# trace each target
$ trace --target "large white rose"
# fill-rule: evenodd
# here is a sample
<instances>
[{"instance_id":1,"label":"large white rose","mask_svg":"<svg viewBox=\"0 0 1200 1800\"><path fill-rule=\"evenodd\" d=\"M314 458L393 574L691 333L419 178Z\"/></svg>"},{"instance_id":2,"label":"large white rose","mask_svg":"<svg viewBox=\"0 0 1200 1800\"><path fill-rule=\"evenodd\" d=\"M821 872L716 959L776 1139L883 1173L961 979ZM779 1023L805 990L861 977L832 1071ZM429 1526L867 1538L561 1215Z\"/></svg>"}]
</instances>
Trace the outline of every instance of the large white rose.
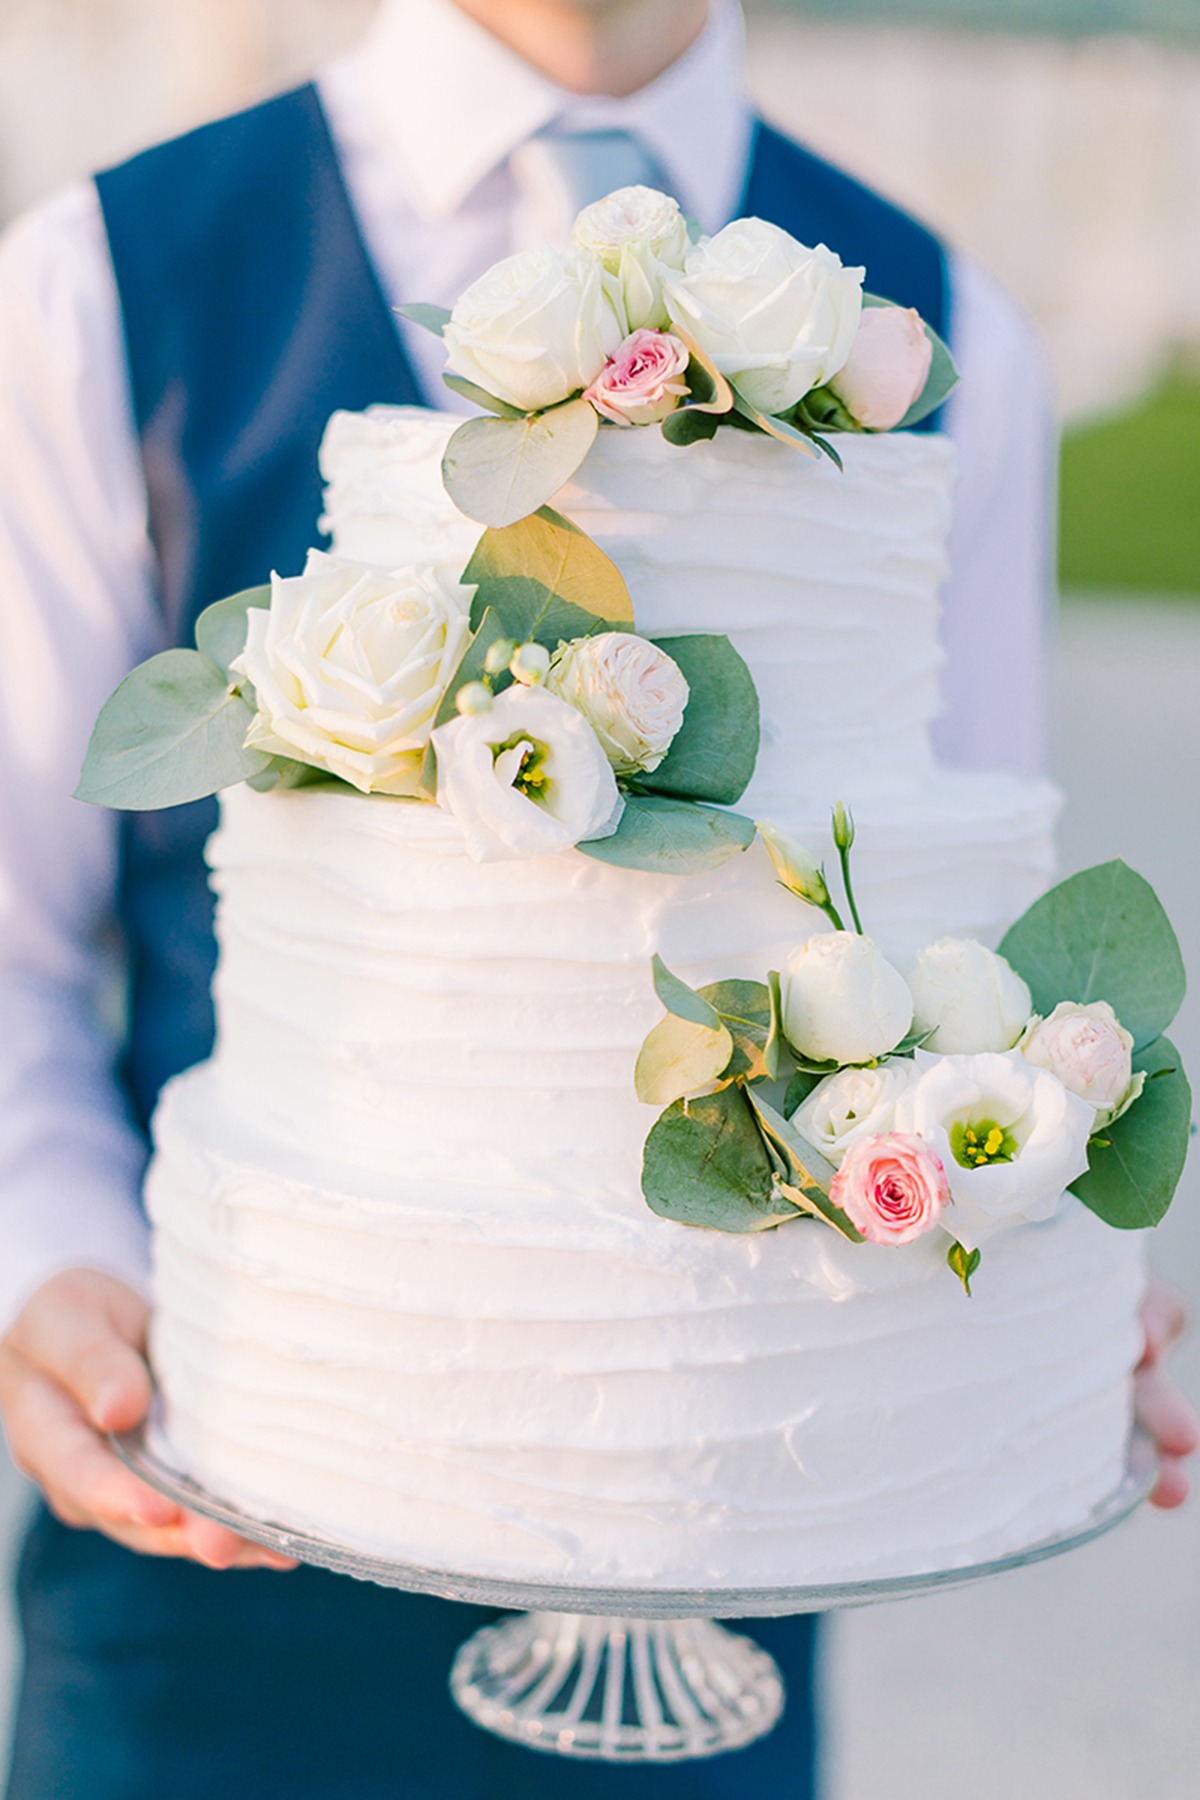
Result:
<instances>
[{"instance_id":1,"label":"large white rose","mask_svg":"<svg viewBox=\"0 0 1200 1800\"><path fill-rule=\"evenodd\" d=\"M688 226L675 199L646 186L632 186L617 190L582 210L575 222L572 239L576 247L597 257L613 281L610 287L624 315L629 333L642 328L660 329L668 322L663 283L666 277L682 271L689 248Z\"/></svg>"},{"instance_id":2,"label":"large white rose","mask_svg":"<svg viewBox=\"0 0 1200 1800\"><path fill-rule=\"evenodd\" d=\"M931 1033L923 1048L942 1054L1006 1051L1015 1045L1031 1016L1032 1000L1029 987L1005 959L975 940L946 937L921 951L908 978L914 1004L914 1031Z\"/></svg>"},{"instance_id":3,"label":"large white rose","mask_svg":"<svg viewBox=\"0 0 1200 1800\"><path fill-rule=\"evenodd\" d=\"M1146 1080L1144 1071L1133 1077L1132 1066L1134 1039L1106 1001L1087 1003L1061 1002L1045 1020L1034 1016L1020 1042L1021 1053L1032 1064L1050 1070L1068 1089L1096 1109L1095 1126L1111 1122L1125 1110L1141 1092Z\"/></svg>"},{"instance_id":4,"label":"large white rose","mask_svg":"<svg viewBox=\"0 0 1200 1800\"><path fill-rule=\"evenodd\" d=\"M257 711L246 739L247 745L325 769L366 792L409 793L415 791L421 758L439 705L460 660L469 634L470 589L457 582L454 565L426 564L385 572L312 550L302 577L273 578L271 608L249 610L246 647L232 667L254 683Z\"/></svg>"},{"instance_id":5,"label":"large white rose","mask_svg":"<svg viewBox=\"0 0 1200 1800\"><path fill-rule=\"evenodd\" d=\"M591 384L626 336L625 324L608 290L603 267L595 257L576 250L559 252L543 246L519 253L494 265L458 299L444 333L448 371L470 380L494 396L529 413L554 405Z\"/></svg>"},{"instance_id":6,"label":"large white rose","mask_svg":"<svg viewBox=\"0 0 1200 1800\"><path fill-rule=\"evenodd\" d=\"M891 1132L898 1099L918 1077L913 1060L900 1058L869 1068L846 1068L822 1080L798 1109L792 1120L805 1139L835 1164L840 1162L847 1149L857 1141Z\"/></svg>"},{"instance_id":7,"label":"large white rose","mask_svg":"<svg viewBox=\"0 0 1200 1800\"><path fill-rule=\"evenodd\" d=\"M476 862L553 854L585 841L612 835L619 823L624 804L599 739L581 715L544 688L515 685L504 692L487 711L458 717L433 731L437 762L437 801L461 826L469 853Z\"/></svg>"},{"instance_id":8,"label":"large white rose","mask_svg":"<svg viewBox=\"0 0 1200 1800\"><path fill-rule=\"evenodd\" d=\"M906 983L869 938L847 931L817 932L791 954L782 975L783 1029L788 1040L804 1058L845 1064L865 1063L890 1051L905 1037L912 1020L912 1000Z\"/></svg>"},{"instance_id":9,"label":"large white rose","mask_svg":"<svg viewBox=\"0 0 1200 1800\"><path fill-rule=\"evenodd\" d=\"M545 686L584 716L595 732L612 767L618 775L652 771L660 765L682 723L690 688L677 664L666 653L647 640L630 633L610 632L571 641L554 656Z\"/></svg>"},{"instance_id":10,"label":"large white rose","mask_svg":"<svg viewBox=\"0 0 1200 1800\"><path fill-rule=\"evenodd\" d=\"M776 226L756 218L738 219L690 251L683 276L666 283L670 319L693 338L750 403L766 414L782 414L811 389L827 382L845 364L855 340L862 309L863 268L844 268L838 256L822 245L809 249Z\"/></svg>"},{"instance_id":11,"label":"large white rose","mask_svg":"<svg viewBox=\"0 0 1200 1800\"><path fill-rule=\"evenodd\" d=\"M1018 1052L939 1056L917 1051L918 1078L896 1102L895 1129L925 1138L941 1158L949 1179L952 1203L939 1222L970 1251L997 1233L1026 1221L1048 1219L1057 1209L1066 1188L1087 1169L1087 1142L1096 1121L1093 1108L1068 1091L1052 1073L1034 1068Z\"/></svg>"}]
</instances>

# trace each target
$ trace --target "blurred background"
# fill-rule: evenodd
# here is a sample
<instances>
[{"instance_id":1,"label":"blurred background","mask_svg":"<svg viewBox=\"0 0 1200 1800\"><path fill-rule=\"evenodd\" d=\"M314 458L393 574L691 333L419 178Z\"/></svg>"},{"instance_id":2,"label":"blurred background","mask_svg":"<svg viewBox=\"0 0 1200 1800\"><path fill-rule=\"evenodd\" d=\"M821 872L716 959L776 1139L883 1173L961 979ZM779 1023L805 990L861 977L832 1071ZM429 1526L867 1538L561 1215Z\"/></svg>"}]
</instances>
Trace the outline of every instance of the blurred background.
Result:
<instances>
[{"instance_id":1,"label":"blurred background","mask_svg":"<svg viewBox=\"0 0 1200 1800\"><path fill-rule=\"evenodd\" d=\"M1051 349L1064 425L1061 613L1057 665L1057 772L1067 798L1061 842L1067 870L1119 853L1154 882L1180 931L1195 986L1200 987L1200 0L749 0L751 85L766 114L921 214L994 267L1036 317ZM825 1675L831 1724L826 1800L1195 1800L1200 1778L1200 1500L1182 1516L1141 1516L1110 1538L1074 1556L951 1596L848 1614L832 1626ZM0 221L90 169L288 83L349 42L371 14L374 0L0 0ZM1200 1186L1195 1155L1174 1211L1151 1245L1157 1266L1200 1297ZM26 1498L15 1475L0 1465L0 1545L11 1559ZM7 1612L0 1613L0 1763L15 1648ZM1191 999L1175 1034L1194 1075L1200 1074L1200 1004ZM1181 1379L1200 1396L1200 1333L1178 1358Z\"/></svg>"}]
</instances>

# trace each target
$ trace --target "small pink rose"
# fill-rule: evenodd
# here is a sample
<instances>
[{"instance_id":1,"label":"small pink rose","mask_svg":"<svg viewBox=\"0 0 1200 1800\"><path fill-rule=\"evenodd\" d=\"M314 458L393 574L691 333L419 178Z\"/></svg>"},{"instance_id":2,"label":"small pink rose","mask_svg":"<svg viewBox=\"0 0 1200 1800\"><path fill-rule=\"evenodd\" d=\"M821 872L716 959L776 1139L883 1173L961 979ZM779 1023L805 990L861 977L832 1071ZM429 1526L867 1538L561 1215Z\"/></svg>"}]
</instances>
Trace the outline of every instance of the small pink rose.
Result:
<instances>
[{"instance_id":1,"label":"small pink rose","mask_svg":"<svg viewBox=\"0 0 1200 1800\"><path fill-rule=\"evenodd\" d=\"M598 377L583 394L603 418L619 425L646 425L660 422L676 409L687 393L686 374L690 354L686 346L672 334L646 328L637 330L625 339Z\"/></svg>"},{"instance_id":2,"label":"small pink rose","mask_svg":"<svg viewBox=\"0 0 1200 1800\"><path fill-rule=\"evenodd\" d=\"M923 1138L895 1131L859 1141L850 1147L831 1185L830 1196L868 1241L895 1245L910 1242L934 1227L951 1197L943 1162Z\"/></svg>"},{"instance_id":3,"label":"small pink rose","mask_svg":"<svg viewBox=\"0 0 1200 1800\"><path fill-rule=\"evenodd\" d=\"M919 315L914 309L875 305L865 309L847 362L828 385L858 423L869 430L886 431L897 426L924 389L932 362L932 346Z\"/></svg>"}]
</instances>

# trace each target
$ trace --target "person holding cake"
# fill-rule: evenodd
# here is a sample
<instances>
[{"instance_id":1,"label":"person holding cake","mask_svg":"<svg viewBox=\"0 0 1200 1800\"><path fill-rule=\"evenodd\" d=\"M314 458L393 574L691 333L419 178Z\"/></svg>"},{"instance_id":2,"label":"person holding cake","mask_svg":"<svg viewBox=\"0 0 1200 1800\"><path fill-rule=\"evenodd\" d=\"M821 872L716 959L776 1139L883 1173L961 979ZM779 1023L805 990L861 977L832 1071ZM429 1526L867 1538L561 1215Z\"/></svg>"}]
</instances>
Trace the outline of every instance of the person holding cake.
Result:
<instances>
[{"instance_id":1,"label":"person holding cake","mask_svg":"<svg viewBox=\"0 0 1200 1800\"><path fill-rule=\"evenodd\" d=\"M566 1793L725 1794L758 1777L799 1796L813 1791L812 1626L802 1618L760 1630L788 1674L792 1702L783 1726L751 1751L694 1767L617 1772L520 1757L459 1721L444 1695L444 1667L469 1626L465 1610L346 1583L307 1567L276 1584L263 1573L217 1580L208 1569L266 1570L280 1559L164 1502L120 1467L102 1440L145 1414L145 1228L137 1200L146 1125L164 1080L209 1053L213 927L200 850L214 820L206 805L143 817L122 828L69 802L90 721L117 676L153 648L186 641L202 606L302 559L319 506L315 450L331 413L383 399L442 405L440 349L392 322L384 302L452 301L507 251L564 238L579 207L618 186L672 190L706 231L751 212L869 267L872 283L950 337L964 379L945 416L962 468L946 603L947 675L940 752L961 767L1040 767L1050 439L1038 354L1023 321L988 278L906 216L754 120L741 94L739 14L720 0L386 0L366 45L311 86L149 154L45 206L16 227L0 253L0 293L14 326L0 352L2 597L24 685L9 692L1 725L10 780L0 804L3 893L0 982L9 1037L1 1145L9 1329L0 1354L0 1398L13 1451L46 1492L21 1569L27 1656L9 1800L199 1792L222 1779L246 1795ZM1146 1307L1142 1413L1163 1454L1158 1503L1178 1504L1195 1426L1161 1374L1162 1353L1183 1324L1178 1301L1156 1289ZM117 1074L103 1009L111 925L132 944L132 998ZM984 663L1003 704L983 705L971 673Z\"/></svg>"}]
</instances>

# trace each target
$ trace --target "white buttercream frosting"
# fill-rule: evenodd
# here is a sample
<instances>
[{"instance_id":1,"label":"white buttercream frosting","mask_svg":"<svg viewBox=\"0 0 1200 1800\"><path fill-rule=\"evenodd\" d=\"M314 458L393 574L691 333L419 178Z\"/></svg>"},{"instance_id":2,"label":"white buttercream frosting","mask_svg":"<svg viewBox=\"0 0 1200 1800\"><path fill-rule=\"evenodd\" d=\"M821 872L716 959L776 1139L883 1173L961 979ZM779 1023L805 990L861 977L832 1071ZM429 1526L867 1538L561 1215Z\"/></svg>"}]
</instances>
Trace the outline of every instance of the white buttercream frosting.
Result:
<instances>
[{"instance_id":1,"label":"white buttercream frosting","mask_svg":"<svg viewBox=\"0 0 1200 1800\"><path fill-rule=\"evenodd\" d=\"M1066 1199L1056 1218L990 1244L969 1300L944 1265L944 1243L851 1247L815 1223L743 1238L671 1225L650 1214L640 1194L640 1149L655 1114L633 1096L636 1049L660 1013L649 975L653 951L692 983L777 969L818 919L778 886L762 846L703 876L665 877L610 868L579 853L476 865L447 815L424 804L318 790L227 794L210 852L219 899L218 1047L212 1061L171 1084L159 1112L148 1193L156 1240L155 1360L173 1451L210 1487L255 1512L434 1566L578 1581L773 1584L910 1571L996 1554L1073 1523L1117 1481L1125 1448L1141 1248ZM873 935L896 961L949 930L992 942L1048 881L1053 794L1039 782L939 771L927 751L951 456L939 438L851 439L845 475L736 432L680 453L654 432L611 432L557 503L613 553L630 583L642 631L727 630L749 661L764 701L765 747L750 803L825 855L831 798L855 806L857 897ZM387 565L418 555L468 554L478 530L450 509L436 475L449 420L379 408L333 419L322 455L337 552Z\"/></svg>"}]
</instances>

